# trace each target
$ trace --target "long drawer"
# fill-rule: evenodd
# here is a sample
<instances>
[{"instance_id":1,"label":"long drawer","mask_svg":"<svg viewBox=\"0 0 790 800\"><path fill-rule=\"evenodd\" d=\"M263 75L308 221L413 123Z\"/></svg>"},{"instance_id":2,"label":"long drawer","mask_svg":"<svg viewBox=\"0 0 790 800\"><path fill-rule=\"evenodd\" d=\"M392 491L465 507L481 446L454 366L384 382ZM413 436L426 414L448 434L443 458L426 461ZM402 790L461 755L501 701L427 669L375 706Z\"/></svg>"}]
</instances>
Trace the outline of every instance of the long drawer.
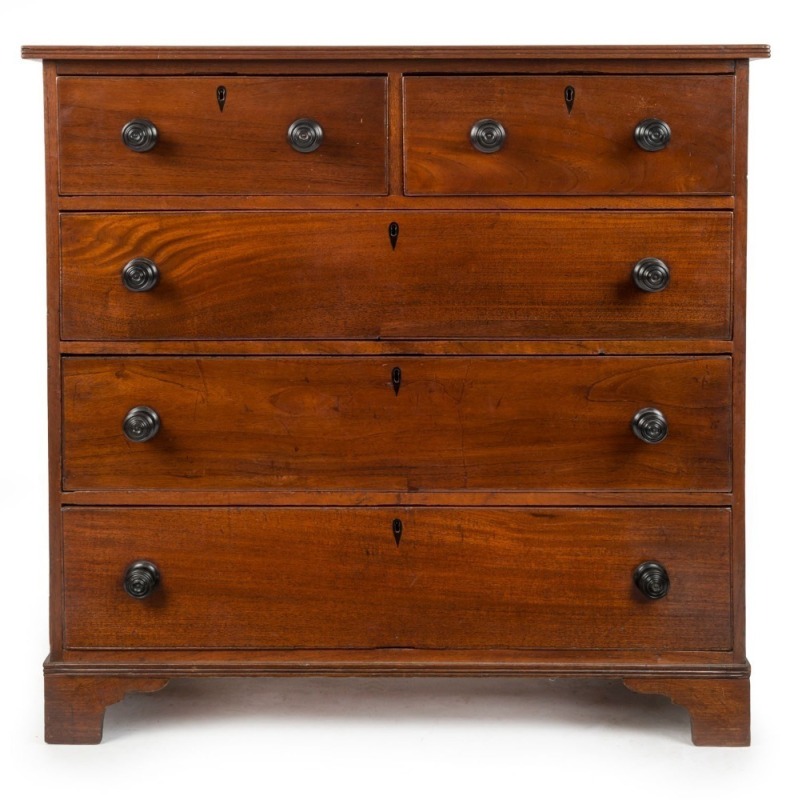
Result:
<instances>
[{"instance_id":1,"label":"long drawer","mask_svg":"<svg viewBox=\"0 0 790 800\"><path fill-rule=\"evenodd\" d=\"M406 192L413 195L604 194L731 194L733 190L734 79L729 76L417 76L404 79L404 149Z\"/></svg>"},{"instance_id":2,"label":"long drawer","mask_svg":"<svg viewBox=\"0 0 790 800\"><path fill-rule=\"evenodd\" d=\"M68 357L63 359L63 472L65 489L259 489L264 488L429 490L484 489L729 491L731 484L731 361L729 357L585 357L402 357L395 359L376 357ZM651 409L663 414L669 434L660 443L640 441L632 427L639 413ZM133 435L155 432L153 411L160 430L148 441L128 441L123 427L130 411Z\"/></svg>"},{"instance_id":3,"label":"long drawer","mask_svg":"<svg viewBox=\"0 0 790 800\"><path fill-rule=\"evenodd\" d=\"M386 165L387 127L386 78L369 76L301 77L289 76L243 77L221 75L194 77L59 77L58 82L59 185L61 194L190 195L251 194L385 194L387 190ZM130 145L151 148L139 153L124 143L123 134L128 123L133 123Z\"/></svg>"},{"instance_id":4,"label":"long drawer","mask_svg":"<svg viewBox=\"0 0 790 800\"><path fill-rule=\"evenodd\" d=\"M731 646L730 551L730 512L725 509L479 509L464 508L266 509L259 508L159 509L72 508L64 510L65 643L68 648L369 648L373 647L614 649L637 650L727 649ZM634 572L644 562L664 568L670 585L665 597L651 600L636 587ZM125 592L127 569L141 560L155 567L159 582L142 600ZM398 539L393 534L393 520L400 522Z\"/></svg>"},{"instance_id":5,"label":"long drawer","mask_svg":"<svg viewBox=\"0 0 790 800\"><path fill-rule=\"evenodd\" d=\"M347 213L260 213L64 214L61 219L62 267L62 335L66 340L305 338L313 339L438 338L727 338L731 335L732 215L728 212L491 213L410 211ZM123 270L136 259L148 259L157 273L149 291L131 291L122 281ZM659 283L640 286L633 272L648 259L659 259L667 269L665 287L658 267ZM395 222L398 237L389 235Z\"/></svg>"}]
</instances>

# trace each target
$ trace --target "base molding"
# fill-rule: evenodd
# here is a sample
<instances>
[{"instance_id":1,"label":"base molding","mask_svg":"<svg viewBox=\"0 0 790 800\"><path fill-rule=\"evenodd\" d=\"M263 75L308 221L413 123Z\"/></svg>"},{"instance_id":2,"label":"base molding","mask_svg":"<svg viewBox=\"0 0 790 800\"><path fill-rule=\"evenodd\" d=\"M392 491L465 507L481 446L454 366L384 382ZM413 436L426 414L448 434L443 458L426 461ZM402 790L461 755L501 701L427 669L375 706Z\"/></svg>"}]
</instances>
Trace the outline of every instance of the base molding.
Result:
<instances>
[{"instance_id":1,"label":"base molding","mask_svg":"<svg viewBox=\"0 0 790 800\"><path fill-rule=\"evenodd\" d=\"M566 663L545 664L456 661L421 661L415 653L410 661L367 660L327 661L318 658L312 661L250 662L119 663L46 661L45 666L45 738L48 743L95 744L101 742L105 709L133 692L155 692L165 687L171 678L252 677L296 676L317 677L454 677L591 678L618 679L635 692L668 696L672 702L687 709L691 717L692 740L696 745L747 746L750 740L749 664L661 666Z\"/></svg>"}]
</instances>

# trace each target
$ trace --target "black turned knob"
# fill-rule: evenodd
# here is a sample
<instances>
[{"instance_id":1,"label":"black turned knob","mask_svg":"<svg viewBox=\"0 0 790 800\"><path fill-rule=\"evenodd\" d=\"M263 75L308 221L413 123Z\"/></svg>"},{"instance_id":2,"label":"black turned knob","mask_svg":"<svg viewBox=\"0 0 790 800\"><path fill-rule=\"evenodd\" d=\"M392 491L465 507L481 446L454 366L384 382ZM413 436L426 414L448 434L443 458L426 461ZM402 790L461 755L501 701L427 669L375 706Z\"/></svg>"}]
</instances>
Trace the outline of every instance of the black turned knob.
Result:
<instances>
[{"instance_id":1,"label":"black turned knob","mask_svg":"<svg viewBox=\"0 0 790 800\"><path fill-rule=\"evenodd\" d=\"M131 597L138 599L142 599L150 595L159 583L160 577L157 567L151 562L142 560L135 562L128 567L124 576L124 588Z\"/></svg>"},{"instance_id":2,"label":"black turned knob","mask_svg":"<svg viewBox=\"0 0 790 800\"><path fill-rule=\"evenodd\" d=\"M639 565L634 572L634 581L639 590L648 598L652 600L661 599L667 595L670 585L670 580L667 571L659 562L647 561Z\"/></svg>"},{"instance_id":3,"label":"black turned knob","mask_svg":"<svg viewBox=\"0 0 790 800\"><path fill-rule=\"evenodd\" d=\"M502 124L493 119L481 119L474 123L470 132L470 138L473 145L478 151L485 153L494 153L501 149L504 143L506 136L506 131Z\"/></svg>"},{"instance_id":4,"label":"black turned knob","mask_svg":"<svg viewBox=\"0 0 790 800\"><path fill-rule=\"evenodd\" d=\"M136 152L146 152L154 148L158 140L158 132L156 126L148 119L137 118L130 121L124 125L121 134L123 143L130 149Z\"/></svg>"},{"instance_id":5,"label":"black turned knob","mask_svg":"<svg viewBox=\"0 0 790 800\"><path fill-rule=\"evenodd\" d=\"M668 434L668 423L661 411L655 408L643 408L636 413L632 419L631 426L634 433L637 437L644 442L651 444L655 444L664 440Z\"/></svg>"},{"instance_id":6,"label":"black turned knob","mask_svg":"<svg viewBox=\"0 0 790 800\"><path fill-rule=\"evenodd\" d=\"M151 440L158 433L160 426L160 420L159 416L155 410L146 406L138 406L129 411L123 421L123 431L127 439L133 442L145 442Z\"/></svg>"},{"instance_id":7,"label":"black turned knob","mask_svg":"<svg viewBox=\"0 0 790 800\"><path fill-rule=\"evenodd\" d=\"M632 278L635 285L642 291L652 293L664 290L668 286L670 275L669 268L665 262L657 258L648 257L640 260L634 267L632 273Z\"/></svg>"},{"instance_id":8,"label":"black turned knob","mask_svg":"<svg viewBox=\"0 0 790 800\"><path fill-rule=\"evenodd\" d=\"M307 118L300 118L293 122L288 129L287 138L292 147L297 151L303 153L309 153L314 151L321 145L323 138L323 131L321 126L317 121Z\"/></svg>"},{"instance_id":9,"label":"black turned knob","mask_svg":"<svg viewBox=\"0 0 790 800\"><path fill-rule=\"evenodd\" d=\"M671 130L668 124L659 119L653 118L648 118L638 123L634 131L634 138L639 147L646 151L651 152L663 150L669 144L671 137Z\"/></svg>"},{"instance_id":10,"label":"black turned knob","mask_svg":"<svg viewBox=\"0 0 790 800\"><path fill-rule=\"evenodd\" d=\"M149 259L140 257L132 259L123 267L121 275L122 281L124 285L129 291L136 292L144 292L152 290L158 283L159 279L159 272L155 263Z\"/></svg>"}]
</instances>

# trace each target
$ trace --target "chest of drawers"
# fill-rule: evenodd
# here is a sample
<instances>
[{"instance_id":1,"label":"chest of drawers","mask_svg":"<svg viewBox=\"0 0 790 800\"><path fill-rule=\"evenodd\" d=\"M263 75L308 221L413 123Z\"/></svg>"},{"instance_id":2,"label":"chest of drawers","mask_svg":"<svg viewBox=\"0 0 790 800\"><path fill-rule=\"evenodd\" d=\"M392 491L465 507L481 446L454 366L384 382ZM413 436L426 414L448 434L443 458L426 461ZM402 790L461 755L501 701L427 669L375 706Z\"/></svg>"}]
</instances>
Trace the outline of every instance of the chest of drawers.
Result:
<instances>
[{"instance_id":1,"label":"chest of drawers","mask_svg":"<svg viewBox=\"0 0 790 800\"><path fill-rule=\"evenodd\" d=\"M749 671L744 642L744 356L747 94L749 59L769 55L764 46L705 47L404 49L25 48L24 56L44 60L47 158L51 503L51 651L45 665L47 741L99 742L105 707L133 691L157 691L172 677L283 675L491 675L618 678L638 692L666 694L689 710L696 744L744 745L749 741Z\"/></svg>"}]
</instances>

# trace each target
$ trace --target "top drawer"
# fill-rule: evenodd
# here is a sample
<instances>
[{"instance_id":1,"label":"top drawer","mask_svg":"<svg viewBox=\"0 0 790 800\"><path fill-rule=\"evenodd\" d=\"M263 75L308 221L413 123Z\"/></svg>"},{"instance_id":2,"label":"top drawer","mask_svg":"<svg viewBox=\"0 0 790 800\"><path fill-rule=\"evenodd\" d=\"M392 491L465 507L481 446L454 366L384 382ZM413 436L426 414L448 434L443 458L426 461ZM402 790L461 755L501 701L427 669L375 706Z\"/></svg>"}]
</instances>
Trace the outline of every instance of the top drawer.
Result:
<instances>
[{"instance_id":1,"label":"top drawer","mask_svg":"<svg viewBox=\"0 0 790 800\"><path fill-rule=\"evenodd\" d=\"M682 77L606 77L584 76L489 77L409 77L404 80L406 193L414 195L615 194L731 194L733 190L733 147L734 79L726 76ZM636 126L648 120L662 121L669 129L669 142L660 150L647 151L637 144ZM473 145L473 128L477 125L480 146L489 150L485 153ZM652 146L663 144L659 135Z\"/></svg>"},{"instance_id":2,"label":"top drawer","mask_svg":"<svg viewBox=\"0 0 790 800\"><path fill-rule=\"evenodd\" d=\"M267 77L243 78L216 76L193 78L168 77L102 78L62 77L58 79L60 180L61 194L189 195L194 194L386 194L386 80L381 77ZM152 148L142 153L129 148L122 139L123 126L136 119L153 123L156 135L138 140L144 146L156 140ZM317 140L313 135L313 122L321 128ZM304 148L296 150L289 136ZM290 130L300 119L308 122Z\"/></svg>"}]
</instances>

